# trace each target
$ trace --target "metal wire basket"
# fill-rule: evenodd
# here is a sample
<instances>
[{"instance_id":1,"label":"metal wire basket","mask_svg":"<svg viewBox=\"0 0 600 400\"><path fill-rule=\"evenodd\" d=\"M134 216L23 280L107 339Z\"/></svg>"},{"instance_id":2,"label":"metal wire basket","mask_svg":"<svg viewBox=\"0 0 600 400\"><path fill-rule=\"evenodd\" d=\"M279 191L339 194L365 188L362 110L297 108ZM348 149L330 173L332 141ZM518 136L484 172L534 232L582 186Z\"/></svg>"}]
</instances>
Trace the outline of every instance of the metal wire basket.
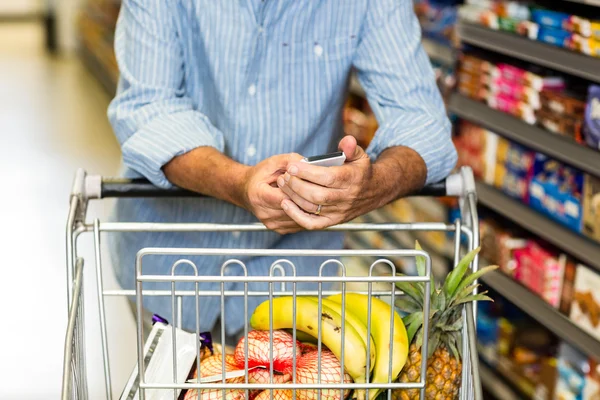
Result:
<instances>
[{"instance_id":1,"label":"metal wire basket","mask_svg":"<svg viewBox=\"0 0 600 400\"><path fill-rule=\"evenodd\" d=\"M358 290L370 297L379 297L394 305L394 298L403 294L395 288L395 281L423 282L426 288L425 293L430 293L431 260L426 251L410 249L352 249L334 250L295 249L285 250L263 249L165 248L157 247L140 249L136 258L136 290L107 290L103 289L100 238L101 232L144 231L177 232L221 232L266 230L262 224L155 223L86 221L86 211L89 200L116 197L194 196L194 194L177 189L166 191L153 187L149 182L115 180L89 175L80 169L76 175L71 195L66 237L68 298L69 316L65 343L62 399L88 399L84 325L83 290L84 259L78 256L77 241L81 234L93 234L95 257L104 378L107 398L113 398L104 300L106 296L136 296L137 316L137 358L139 399L149 398L147 393L169 393L168 397L179 398L188 390L196 389L200 399L200 390L223 390L221 398L231 398L224 390L242 390L247 395L258 389L272 391L278 389L290 390L294 399L301 390L313 389L319 399L326 390L339 390L339 399L350 390L382 390L391 399L391 389L421 389L421 398L425 398L426 362L422 363L420 383L409 383L385 382L345 383L341 377L340 382L321 382L321 357L318 362L317 382L299 382L296 375L297 355L294 346L291 382L275 383L273 363L273 339L269 345L270 359L268 383L249 383L248 367L240 382L225 382L225 375L220 382L204 383L181 381L190 371L177 371L177 330L181 328L183 298L192 296L196 309L203 296L220 297L221 315L225 314L226 299L234 295L242 298L245 322L249 320L248 299L256 295L269 302L270 337L273 337L273 300L281 296L291 296L293 305L291 333L296 340L297 300L305 296L317 297L319 316L322 311L322 299L331 294L342 294L342 320L347 308L344 296L357 289L348 290L346 285L361 283L366 290ZM462 219L452 223L348 223L329 228L338 231L431 231L454 232L454 266L458 263L462 249L461 237L466 237L468 251L479 246L475 187L472 172L469 168L464 168L443 182L425 188L419 196L458 196ZM143 301L146 296L161 296L172 305L170 318L173 341L172 381L154 382L146 380L147 346L143 323ZM475 325L476 311L470 303L463 308L462 375L460 399L482 399L478 368ZM388 258L413 258L420 255L426 259L426 276L405 276L396 274L394 265ZM196 265L188 257L226 256L229 260L222 264L220 276L199 275ZM162 275L144 274L144 260L155 255L177 256L178 260ZM375 257L367 276L347 276L345 266L340 257ZM268 276L249 275L242 257L275 257ZM297 276L293 257L325 257L315 276ZM429 308L430 296L424 296L424 332L422 359L427 359ZM150 282L162 282L171 286L169 290L147 290L144 285ZM344 372L345 324L341 324L341 370ZM198 290L199 284L210 282L220 285L220 291ZM372 317L369 303L366 349L370 348ZM322 322L318 319L318 354L323 350ZM323 269L333 265L339 269L338 276L324 276ZM200 370L201 342L196 339L196 369ZM373 274L374 268L388 265L390 272L384 276ZM174 274L181 265L189 266L193 272L188 275ZM232 282L243 284L243 290L226 290L226 285ZM313 290L298 290L297 285L312 283L317 287ZM225 320L221 319L221 343L225 343ZM193 290L176 289L179 283L192 284ZM267 285L267 290L256 290L251 287L256 283ZM238 268L236 275L225 274L226 268ZM248 338L249 327L246 323L242 337ZM477 256L472 263L472 270L478 270ZM385 285L387 290L374 289L374 285ZM196 338L200 337L199 324L196 320ZM244 340L245 354L248 355L248 340ZM225 352L222 352L222 366L225 371ZM367 371L371 359L367 356ZM390 335L395 327L392 322Z\"/></svg>"}]
</instances>

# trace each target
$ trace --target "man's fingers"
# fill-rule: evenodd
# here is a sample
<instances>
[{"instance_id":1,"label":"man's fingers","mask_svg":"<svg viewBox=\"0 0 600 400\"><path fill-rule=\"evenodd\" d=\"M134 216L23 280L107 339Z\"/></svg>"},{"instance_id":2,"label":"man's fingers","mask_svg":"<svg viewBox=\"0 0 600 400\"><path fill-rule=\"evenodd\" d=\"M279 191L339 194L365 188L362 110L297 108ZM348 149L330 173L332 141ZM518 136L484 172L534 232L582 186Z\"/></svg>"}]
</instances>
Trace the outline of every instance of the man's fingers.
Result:
<instances>
[{"instance_id":1,"label":"man's fingers","mask_svg":"<svg viewBox=\"0 0 600 400\"><path fill-rule=\"evenodd\" d=\"M285 213L292 219L301 226L309 230L313 230L325 228L327 225L328 220L327 219L313 214L309 214L300 209L293 201L289 200L284 200L281 205Z\"/></svg>"},{"instance_id":2,"label":"man's fingers","mask_svg":"<svg viewBox=\"0 0 600 400\"><path fill-rule=\"evenodd\" d=\"M346 156L346 162L351 162L360 158L366 155L365 151L358 145L355 137L347 135L340 141L338 147L340 151L343 151Z\"/></svg>"},{"instance_id":3,"label":"man's fingers","mask_svg":"<svg viewBox=\"0 0 600 400\"><path fill-rule=\"evenodd\" d=\"M281 210L280 206L282 201L288 197L280 188L276 186L274 187L268 184L264 184L264 189L262 193L262 200L265 206L271 209L276 209Z\"/></svg>"},{"instance_id":4,"label":"man's fingers","mask_svg":"<svg viewBox=\"0 0 600 400\"><path fill-rule=\"evenodd\" d=\"M321 186L328 187L340 187L342 179L339 175L345 172L338 167L324 167L302 162L292 162L288 167L286 177L294 176Z\"/></svg>"},{"instance_id":5,"label":"man's fingers","mask_svg":"<svg viewBox=\"0 0 600 400\"><path fill-rule=\"evenodd\" d=\"M286 183L284 177L278 178L277 183L282 189L287 188L285 193L289 193L289 190L293 191L296 195L313 204L322 206L335 203L338 199L339 195L338 190L324 187L292 176Z\"/></svg>"},{"instance_id":6,"label":"man's fingers","mask_svg":"<svg viewBox=\"0 0 600 400\"><path fill-rule=\"evenodd\" d=\"M288 197L302 209L308 213L315 213L318 209L318 205L315 204L303 198L296 193L287 185L283 185L281 189Z\"/></svg>"}]
</instances>

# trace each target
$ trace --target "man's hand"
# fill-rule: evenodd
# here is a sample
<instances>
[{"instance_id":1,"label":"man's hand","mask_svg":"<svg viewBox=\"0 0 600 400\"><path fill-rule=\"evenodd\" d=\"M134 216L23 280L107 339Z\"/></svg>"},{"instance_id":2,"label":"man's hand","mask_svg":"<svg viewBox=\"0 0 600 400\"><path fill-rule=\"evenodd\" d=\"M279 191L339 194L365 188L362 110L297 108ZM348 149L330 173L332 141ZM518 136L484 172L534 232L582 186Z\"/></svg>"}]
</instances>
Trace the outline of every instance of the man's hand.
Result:
<instances>
[{"instance_id":1,"label":"man's hand","mask_svg":"<svg viewBox=\"0 0 600 400\"><path fill-rule=\"evenodd\" d=\"M277 184L290 199L282 199L281 206L285 213L305 229L320 229L346 222L386 204L402 196L421 188L425 182L427 171L425 163L415 151L404 147L393 147L383 152L376 163L372 163L366 153L351 136L347 136L340 142L339 149L347 155L346 164L338 167L322 167L300 162L291 162L284 175L277 179ZM319 205L321 206L319 215L314 214L319 211Z\"/></svg>"},{"instance_id":2,"label":"man's hand","mask_svg":"<svg viewBox=\"0 0 600 400\"><path fill-rule=\"evenodd\" d=\"M264 224L270 229L282 234L292 233L304 229L291 219L281 208L282 201L288 197L276 186L277 177L285 173L290 162L299 161L302 157L297 154L289 154L273 156L252 167L238 163L211 147L199 147L172 160L163 167L165 174L170 181L177 186L226 201L250 211Z\"/></svg>"},{"instance_id":3,"label":"man's hand","mask_svg":"<svg viewBox=\"0 0 600 400\"><path fill-rule=\"evenodd\" d=\"M261 162L254 167L250 167L246 175L245 181L244 198L244 207L251 212L269 229L281 234L293 233L304 229L284 212L281 205L283 201L289 198L276 185L277 178L284 174L290 162L302 160L302 156L293 153L291 154L279 155L271 157Z\"/></svg>"}]
</instances>

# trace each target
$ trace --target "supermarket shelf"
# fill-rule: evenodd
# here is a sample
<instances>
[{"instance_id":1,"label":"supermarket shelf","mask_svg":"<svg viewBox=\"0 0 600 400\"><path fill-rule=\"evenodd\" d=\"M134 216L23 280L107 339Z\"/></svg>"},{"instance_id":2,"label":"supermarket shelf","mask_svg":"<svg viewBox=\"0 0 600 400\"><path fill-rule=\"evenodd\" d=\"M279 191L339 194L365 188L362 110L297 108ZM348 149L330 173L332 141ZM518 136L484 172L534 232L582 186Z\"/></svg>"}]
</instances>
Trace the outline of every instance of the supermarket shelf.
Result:
<instances>
[{"instance_id":1,"label":"supermarket shelf","mask_svg":"<svg viewBox=\"0 0 600 400\"><path fill-rule=\"evenodd\" d=\"M530 62L600 83L600 59L578 53L508 33L493 30L467 22L460 22L457 26L461 40L465 43Z\"/></svg>"},{"instance_id":2,"label":"supermarket shelf","mask_svg":"<svg viewBox=\"0 0 600 400\"><path fill-rule=\"evenodd\" d=\"M481 381L484 388L493 396L497 399L506 400L516 400L523 399L524 396L512 389L513 388L504 382L504 377L498 377L499 373L495 371L483 362L479 362L479 372Z\"/></svg>"},{"instance_id":3,"label":"supermarket shelf","mask_svg":"<svg viewBox=\"0 0 600 400\"><path fill-rule=\"evenodd\" d=\"M471 99L455 92L450 99L448 107L450 111L460 117L483 126L507 138L593 175L600 177L600 153L596 150L577 143L569 139L536 126L530 125L508 114L490 108L483 103Z\"/></svg>"},{"instance_id":4,"label":"supermarket shelf","mask_svg":"<svg viewBox=\"0 0 600 400\"><path fill-rule=\"evenodd\" d=\"M509 277L498 271L492 271L481 278L483 282L542 324L559 337L575 346L585 353L600 360L600 342L582 330L573 323L556 309L525 287L521 285Z\"/></svg>"},{"instance_id":5,"label":"supermarket shelf","mask_svg":"<svg viewBox=\"0 0 600 400\"><path fill-rule=\"evenodd\" d=\"M590 267L600 271L600 244L573 231L552 220L517 200L511 198L500 191L488 185L478 182L477 181L476 186L478 199L480 203L496 212L513 221L520 226L566 252L572 255L582 262Z\"/></svg>"},{"instance_id":6,"label":"supermarket shelf","mask_svg":"<svg viewBox=\"0 0 600 400\"><path fill-rule=\"evenodd\" d=\"M587 5L598 6L600 7L600 0L565 0L567 1L575 3L583 4Z\"/></svg>"},{"instance_id":7,"label":"supermarket shelf","mask_svg":"<svg viewBox=\"0 0 600 400\"><path fill-rule=\"evenodd\" d=\"M444 65L449 66L454 66L456 59L456 54L455 50L450 47L437 42L433 40L427 38L423 38L422 41L423 48L424 48L430 59Z\"/></svg>"}]
</instances>

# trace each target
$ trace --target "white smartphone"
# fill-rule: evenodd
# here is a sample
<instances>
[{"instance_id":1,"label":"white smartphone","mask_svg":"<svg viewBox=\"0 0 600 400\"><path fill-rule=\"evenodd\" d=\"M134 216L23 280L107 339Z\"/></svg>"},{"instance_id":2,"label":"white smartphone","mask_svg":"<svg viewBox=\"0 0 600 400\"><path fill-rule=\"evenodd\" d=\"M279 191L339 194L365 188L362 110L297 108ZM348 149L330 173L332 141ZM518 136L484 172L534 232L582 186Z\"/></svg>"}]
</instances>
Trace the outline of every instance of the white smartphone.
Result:
<instances>
[{"instance_id":1,"label":"white smartphone","mask_svg":"<svg viewBox=\"0 0 600 400\"><path fill-rule=\"evenodd\" d=\"M313 165L324 166L328 167L331 166L340 166L344 164L346 157L344 153L340 151L340 152L331 153L315 156L303 158L301 162L306 162Z\"/></svg>"}]
</instances>

